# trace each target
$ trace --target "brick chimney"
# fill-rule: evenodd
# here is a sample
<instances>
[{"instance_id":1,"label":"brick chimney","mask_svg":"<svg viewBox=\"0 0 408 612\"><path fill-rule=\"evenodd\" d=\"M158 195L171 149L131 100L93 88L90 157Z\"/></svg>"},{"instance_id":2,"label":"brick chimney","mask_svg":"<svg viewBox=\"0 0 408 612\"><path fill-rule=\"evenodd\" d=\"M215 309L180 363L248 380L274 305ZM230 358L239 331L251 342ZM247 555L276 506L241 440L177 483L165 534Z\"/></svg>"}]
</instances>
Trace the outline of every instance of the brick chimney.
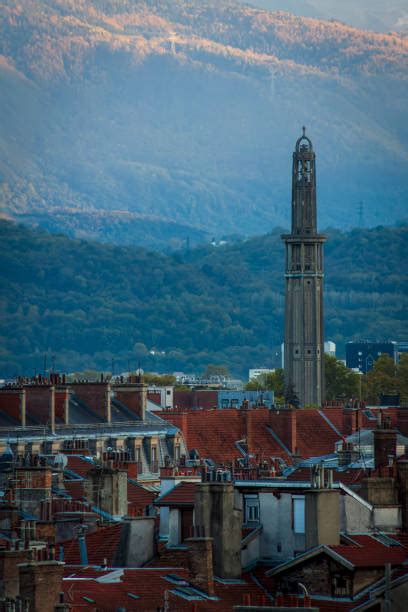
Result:
<instances>
[{"instance_id":1,"label":"brick chimney","mask_svg":"<svg viewBox=\"0 0 408 612\"><path fill-rule=\"evenodd\" d=\"M191 582L196 586L210 595L214 595L213 554L213 538L209 537L192 537L185 540L185 543L188 547L189 568L191 576Z\"/></svg>"},{"instance_id":2,"label":"brick chimney","mask_svg":"<svg viewBox=\"0 0 408 612\"><path fill-rule=\"evenodd\" d=\"M140 377L134 377L135 379L140 378L140 382L134 382L125 384L115 385L114 389L115 391L116 399L126 406L134 415L142 420L145 420L147 401L147 386Z\"/></svg>"},{"instance_id":3,"label":"brick chimney","mask_svg":"<svg viewBox=\"0 0 408 612\"><path fill-rule=\"evenodd\" d=\"M345 407L343 413L343 424L344 434L347 436L352 434L361 429L362 425L362 415L360 407Z\"/></svg>"},{"instance_id":4,"label":"brick chimney","mask_svg":"<svg viewBox=\"0 0 408 612\"><path fill-rule=\"evenodd\" d=\"M7 389L0 389L0 409L16 421L17 421L20 426L24 427L26 424L26 394L24 389L20 387Z\"/></svg>"},{"instance_id":5,"label":"brick chimney","mask_svg":"<svg viewBox=\"0 0 408 612\"><path fill-rule=\"evenodd\" d=\"M55 413L56 419L60 421L65 424L69 424L69 412L70 390L68 387L57 387L55 394Z\"/></svg>"},{"instance_id":6,"label":"brick chimney","mask_svg":"<svg viewBox=\"0 0 408 612\"><path fill-rule=\"evenodd\" d=\"M31 414L36 421L44 425L47 423L51 431L55 431L55 388L53 385L45 384L30 384L25 387L26 397L26 415L28 418Z\"/></svg>"},{"instance_id":7,"label":"brick chimney","mask_svg":"<svg viewBox=\"0 0 408 612\"><path fill-rule=\"evenodd\" d=\"M54 608L58 604L60 596L59 595L62 590L62 583L64 563L52 560L36 562L35 561L19 564L20 597L29 601L31 610L35 612L54 612Z\"/></svg>"},{"instance_id":8,"label":"brick chimney","mask_svg":"<svg viewBox=\"0 0 408 612\"><path fill-rule=\"evenodd\" d=\"M13 599L20 593L19 570L18 564L22 563L28 560L29 550L0 550L0 599L10 598Z\"/></svg>"},{"instance_id":9,"label":"brick chimney","mask_svg":"<svg viewBox=\"0 0 408 612\"><path fill-rule=\"evenodd\" d=\"M253 425L253 410L250 409L248 400L244 400L241 407L240 411L241 425L241 432L242 437L246 439L247 452L250 453L254 446Z\"/></svg>"},{"instance_id":10,"label":"brick chimney","mask_svg":"<svg viewBox=\"0 0 408 612\"><path fill-rule=\"evenodd\" d=\"M331 475L325 484L324 468L317 466L312 477L312 488L305 493L305 537L306 549L322 545L338 545L340 542L340 509L339 490L332 488Z\"/></svg>"},{"instance_id":11,"label":"brick chimney","mask_svg":"<svg viewBox=\"0 0 408 612\"><path fill-rule=\"evenodd\" d=\"M272 429L291 453L296 453L297 447L297 414L296 409L282 409L278 410L269 410L270 419L269 424Z\"/></svg>"},{"instance_id":12,"label":"brick chimney","mask_svg":"<svg viewBox=\"0 0 408 612\"><path fill-rule=\"evenodd\" d=\"M387 419L383 422L381 418L381 414L379 414L377 429L373 431L374 437L374 452L375 468L377 469L382 467L391 466L395 460L396 456L397 436L397 431L391 428L391 424L389 419Z\"/></svg>"},{"instance_id":13,"label":"brick chimney","mask_svg":"<svg viewBox=\"0 0 408 612\"><path fill-rule=\"evenodd\" d=\"M105 382L82 382L80 383L74 383L70 385L75 396L96 413L100 418L109 423L111 422L111 387L109 383Z\"/></svg>"}]
</instances>

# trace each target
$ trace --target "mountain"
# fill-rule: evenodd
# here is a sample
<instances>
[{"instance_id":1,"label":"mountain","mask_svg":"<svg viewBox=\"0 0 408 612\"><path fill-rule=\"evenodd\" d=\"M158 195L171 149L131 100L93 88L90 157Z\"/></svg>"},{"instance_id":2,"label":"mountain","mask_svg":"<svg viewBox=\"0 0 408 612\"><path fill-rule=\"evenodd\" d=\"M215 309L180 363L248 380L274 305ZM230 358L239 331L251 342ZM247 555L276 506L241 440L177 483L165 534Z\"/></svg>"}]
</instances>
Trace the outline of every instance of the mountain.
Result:
<instances>
[{"instance_id":1,"label":"mountain","mask_svg":"<svg viewBox=\"0 0 408 612\"><path fill-rule=\"evenodd\" d=\"M363 201L363 225L391 224L405 218L408 189L408 125L407 118L408 66L408 39L401 35L366 32L343 24L266 11L227 0L77 0L6 0L3 4L0 45L0 109L3 120L0 135L1 216L78 237L167 249L231 234L252 235L289 224L291 153L304 123L317 151L320 226L353 227L359 222L359 203Z\"/></svg>"},{"instance_id":2,"label":"mountain","mask_svg":"<svg viewBox=\"0 0 408 612\"><path fill-rule=\"evenodd\" d=\"M0 274L1 315L0 336L0 377L34 373L42 369L44 352L48 354L48 365L53 355L56 368L61 371L75 371L90 367L110 371L112 358L116 372L136 367L139 360L145 369L157 371L202 371L208 363L228 364L233 373L246 376L248 367L280 366L280 346L283 336L284 299L283 290L284 247L277 230L269 234L230 244L189 249L166 255L135 247L120 247L53 235L3 221L0 225L0 256L2 263ZM406 339L408 277L401 263L407 250L408 226L342 232L331 229L325 250L326 258L325 316L326 338L336 341L339 356L344 356L344 345L347 340L361 338Z\"/></svg>"},{"instance_id":3,"label":"mountain","mask_svg":"<svg viewBox=\"0 0 408 612\"><path fill-rule=\"evenodd\" d=\"M333 19L341 21L355 27L382 32L396 31L408 33L408 6L405 0L388 0L386 3L382 0L343 0L339 2L335 0L243 0L243 4L249 4L272 11L287 11L296 15L328 20Z\"/></svg>"}]
</instances>

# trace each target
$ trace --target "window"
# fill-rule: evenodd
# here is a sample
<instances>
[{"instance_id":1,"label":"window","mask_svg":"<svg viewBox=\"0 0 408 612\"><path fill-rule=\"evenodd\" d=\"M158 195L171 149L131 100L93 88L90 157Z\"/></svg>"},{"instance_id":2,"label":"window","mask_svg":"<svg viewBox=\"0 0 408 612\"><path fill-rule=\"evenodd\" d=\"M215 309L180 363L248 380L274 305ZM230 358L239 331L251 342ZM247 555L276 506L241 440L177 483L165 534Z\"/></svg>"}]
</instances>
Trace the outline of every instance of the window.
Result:
<instances>
[{"instance_id":1,"label":"window","mask_svg":"<svg viewBox=\"0 0 408 612\"><path fill-rule=\"evenodd\" d=\"M348 595L348 582L346 577L339 575L334 575L332 578L332 595L340 597Z\"/></svg>"},{"instance_id":2,"label":"window","mask_svg":"<svg viewBox=\"0 0 408 612\"><path fill-rule=\"evenodd\" d=\"M258 495L246 495L244 498L244 509L245 523L260 523L260 515L259 500Z\"/></svg>"},{"instance_id":3,"label":"window","mask_svg":"<svg viewBox=\"0 0 408 612\"><path fill-rule=\"evenodd\" d=\"M292 526L294 533L301 534L305 534L305 500L304 496L297 496L293 495L292 498Z\"/></svg>"}]
</instances>

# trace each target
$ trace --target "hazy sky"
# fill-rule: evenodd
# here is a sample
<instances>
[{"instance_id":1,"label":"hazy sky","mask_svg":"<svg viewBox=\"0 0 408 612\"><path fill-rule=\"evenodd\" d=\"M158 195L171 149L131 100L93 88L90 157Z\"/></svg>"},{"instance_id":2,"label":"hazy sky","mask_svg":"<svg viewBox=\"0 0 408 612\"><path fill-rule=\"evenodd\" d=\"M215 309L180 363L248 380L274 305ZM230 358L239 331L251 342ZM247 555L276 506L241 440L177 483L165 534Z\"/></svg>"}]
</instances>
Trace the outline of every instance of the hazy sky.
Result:
<instances>
[{"instance_id":1,"label":"hazy sky","mask_svg":"<svg viewBox=\"0 0 408 612\"><path fill-rule=\"evenodd\" d=\"M300 15L325 19L337 19L356 27L379 31L403 31L408 33L408 0L402 0L284 0L238 0L242 2L273 10L283 10Z\"/></svg>"}]
</instances>

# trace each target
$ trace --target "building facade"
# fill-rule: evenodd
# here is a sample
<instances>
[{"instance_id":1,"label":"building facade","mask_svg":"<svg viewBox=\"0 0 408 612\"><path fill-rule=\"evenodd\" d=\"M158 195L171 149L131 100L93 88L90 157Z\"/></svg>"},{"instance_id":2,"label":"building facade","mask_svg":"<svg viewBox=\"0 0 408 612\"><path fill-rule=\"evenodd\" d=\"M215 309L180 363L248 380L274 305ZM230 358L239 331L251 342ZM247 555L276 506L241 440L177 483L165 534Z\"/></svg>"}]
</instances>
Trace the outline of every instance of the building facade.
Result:
<instances>
[{"instance_id":1,"label":"building facade","mask_svg":"<svg viewBox=\"0 0 408 612\"><path fill-rule=\"evenodd\" d=\"M348 368L357 369L362 373L366 373L373 369L375 361L383 354L388 354L396 364L398 360L398 344L394 341L385 342L367 341L351 341L346 344L346 364Z\"/></svg>"},{"instance_id":2,"label":"building facade","mask_svg":"<svg viewBox=\"0 0 408 612\"><path fill-rule=\"evenodd\" d=\"M323 307L323 245L326 240L325 236L317 233L316 189L315 155L311 141L305 134L303 127L303 135L297 140L293 157L292 190L292 220L291 233L282 236L286 249L285 333L284 362L286 388L293 394L297 396L300 406L320 406L325 398L324 363Z\"/></svg>"}]
</instances>

